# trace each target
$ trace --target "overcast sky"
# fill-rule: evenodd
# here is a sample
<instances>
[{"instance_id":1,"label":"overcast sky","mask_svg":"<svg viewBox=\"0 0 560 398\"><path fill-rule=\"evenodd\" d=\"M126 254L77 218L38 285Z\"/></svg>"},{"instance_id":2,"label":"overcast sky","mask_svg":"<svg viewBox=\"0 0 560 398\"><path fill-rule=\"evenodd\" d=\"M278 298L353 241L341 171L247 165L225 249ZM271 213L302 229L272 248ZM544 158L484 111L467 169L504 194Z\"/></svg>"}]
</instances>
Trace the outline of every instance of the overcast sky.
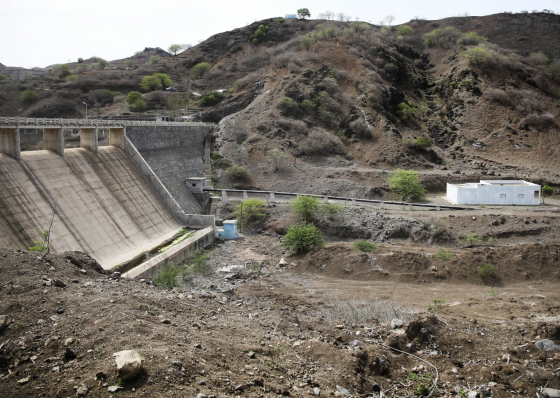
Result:
<instances>
[{"instance_id":1,"label":"overcast sky","mask_svg":"<svg viewBox=\"0 0 560 398\"><path fill-rule=\"evenodd\" d=\"M488 15L504 11L516 12L549 9L560 13L560 0L471 0L467 2L452 0L395 0L391 1L369 0L297 0L155 0L3 0L0 9L0 63L7 66L40 67L96 56L109 60L127 57L146 47L159 47L166 49L172 44L190 43L194 45L217 33L234 29L262 19L296 13L297 8L309 8L312 20L326 10L343 13L376 24L389 14L396 17L394 24L402 24L417 16L431 20L454 16L467 12L472 16Z\"/></svg>"}]
</instances>

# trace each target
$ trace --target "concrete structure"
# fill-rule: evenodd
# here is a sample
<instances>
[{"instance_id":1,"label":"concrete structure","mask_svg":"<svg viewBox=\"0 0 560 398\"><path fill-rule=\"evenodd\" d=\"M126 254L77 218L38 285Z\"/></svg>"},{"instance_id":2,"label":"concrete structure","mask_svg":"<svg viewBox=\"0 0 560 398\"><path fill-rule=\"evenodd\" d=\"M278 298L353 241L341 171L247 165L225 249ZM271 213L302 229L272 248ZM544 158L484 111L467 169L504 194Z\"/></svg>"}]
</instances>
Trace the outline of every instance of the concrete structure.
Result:
<instances>
[{"instance_id":1,"label":"concrete structure","mask_svg":"<svg viewBox=\"0 0 560 398\"><path fill-rule=\"evenodd\" d=\"M203 206L186 186L185 182L188 177L206 177L205 162L205 143L214 126L201 123L182 123L186 126L163 126L159 124L150 126L126 126L126 136L175 200L186 214L200 214L203 210ZM208 158L210 153L208 148Z\"/></svg>"},{"instance_id":2,"label":"concrete structure","mask_svg":"<svg viewBox=\"0 0 560 398\"><path fill-rule=\"evenodd\" d=\"M27 249L40 237L38 230L47 228L53 218L51 233L52 252L58 253L69 250L86 251L107 269L126 261L172 237L184 226L212 231L211 241L214 236L214 217L197 214L186 214L127 137L124 123L104 120L0 118L0 247ZM45 150L22 153L19 144L19 129L43 130ZM80 129L80 149L65 149L63 129ZM98 128L108 129L110 146L98 148L97 141ZM166 123L164 127L189 129L193 124ZM154 123L126 122L137 127L153 127ZM210 130L212 125L196 124ZM204 167L200 167L200 174L204 180ZM149 260L153 263L159 262L158 257Z\"/></svg>"},{"instance_id":3,"label":"concrete structure","mask_svg":"<svg viewBox=\"0 0 560 398\"><path fill-rule=\"evenodd\" d=\"M188 190L193 193L197 193L202 194L207 186L206 185L206 177L192 177L186 179L186 185Z\"/></svg>"},{"instance_id":4,"label":"concrete structure","mask_svg":"<svg viewBox=\"0 0 560 398\"><path fill-rule=\"evenodd\" d=\"M222 229L218 229L218 237L222 239L236 239L240 237L237 233L237 220L227 220L223 222L223 227Z\"/></svg>"},{"instance_id":5,"label":"concrete structure","mask_svg":"<svg viewBox=\"0 0 560 398\"><path fill-rule=\"evenodd\" d=\"M539 185L521 180L481 180L480 183L447 184L447 190L446 197L452 204L469 204L474 205L478 204L493 205L539 205L541 201L541 187Z\"/></svg>"}]
</instances>

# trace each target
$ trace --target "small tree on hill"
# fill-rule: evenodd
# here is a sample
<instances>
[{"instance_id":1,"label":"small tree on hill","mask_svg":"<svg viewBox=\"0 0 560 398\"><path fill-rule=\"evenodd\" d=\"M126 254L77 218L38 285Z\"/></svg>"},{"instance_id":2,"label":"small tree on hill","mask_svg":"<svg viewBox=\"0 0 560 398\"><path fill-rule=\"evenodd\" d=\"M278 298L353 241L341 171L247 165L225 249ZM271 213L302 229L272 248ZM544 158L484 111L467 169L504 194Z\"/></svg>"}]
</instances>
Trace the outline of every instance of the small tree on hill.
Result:
<instances>
[{"instance_id":1,"label":"small tree on hill","mask_svg":"<svg viewBox=\"0 0 560 398\"><path fill-rule=\"evenodd\" d=\"M174 55L183 48L183 46L178 44L172 44L168 49L168 51L173 53Z\"/></svg>"},{"instance_id":2,"label":"small tree on hill","mask_svg":"<svg viewBox=\"0 0 560 398\"><path fill-rule=\"evenodd\" d=\"M35 101L39 98L38 93L32 90L26 90L22 92L20 96L20 100L24 102L31 102Z\"/></svg>"},{"instance_id":3,"label":"small tree on hill","mask_svg":"<svg viewBox=\"0 0 560 398\"><path fill-rule=\"evenodd\" d=\"M318 228L312 224L301 222L290 227L287 232L281 245L281 246L294 251L297 253L306 251L313 247L322 247L326 245L324 239Z\"/></svg>"},{"instance_id":4,"label":"small tree on hill","mask_svg":"<svg viewBox=\"0 0 560 398\"><path fill-rule=\"evenodd\" d=\"M543 201L543 205L545 202L545 198L552 195L554 192L554 188L551 187L547 185L544 185L541 190Z\"/></svg>"},{"instance_id":5,"label":"small tree on hill","mask_svg":"<svg viewBox=\"0 0 560 398\"><path fill-rule=\"evenodd\" d=\"M200 63L196 65L191 69L191 76L193 79L197 79L202 77L211 69L211 65L208 63Z\"/></svg>"},{"instance_id":6,"label":"small tree on hill","mask_svg":"<svg viewBox=\"0 0 560 398\"><path fill-rule=\"evenodd\" d=\"M126 60L124 64L127 69L131 69L134 65L135 64L133 60Z\"/></svg>"},{"instance_id":7,"label":"small tree on hill","mask_svg":"<svg viewBox=\"0 0 560 398\"><path fill-rule=\"evenodd\" d=\"M420 180L418 173L413 170L406 170L398 169L388 179L390 190L401 200L421 199L425 197L427 193Z\"/></svg>"},{"instance_id":8,"label":"small tree on hill","mask_svg":"<svg viewBox=\"0 0 560 398\"><path fill-rule=\"evenodd\" d=\"M108 66L108 62L107 61L103 59L99 59L97 62L98 65L101 70L103 70Z\"/></svg>"},{"instance_id":9,"label":"small tree on hill","mask_svg":"<svg viewBox=\"0 0 560 398\"><path fill-rule=\"evenodd\" d=\"M277 148L272 148L268 153L268 159L270 163L274 166L274 171L278 171L278 170L282 164L286 161L287 155L283 152L281 151Z\"/></svg>"},{"instance_id":10,"label":"small tree on hill","mask_svg":"<svg viewBox=\"0 0 560 398\"><path fill-rule=\"evenodd\" d=\"M140 92L136 91L131 91L127 96L126 100L124 101L130 105L134 104L138 99L142 99L142 95Z\"/></svg>"},{"instance_id":11,"label":"small tree on hill","mask_svg":"<svg viewBox=\"0 0 560 398\"><path fill-rule=\"evenodd\" d=\"M297 12L298 17L302 19L305 19L305 17L309 17L311 16L309 11L308 8L300 8L302 9L298 9Z\"/></svg>"}]
</instances>

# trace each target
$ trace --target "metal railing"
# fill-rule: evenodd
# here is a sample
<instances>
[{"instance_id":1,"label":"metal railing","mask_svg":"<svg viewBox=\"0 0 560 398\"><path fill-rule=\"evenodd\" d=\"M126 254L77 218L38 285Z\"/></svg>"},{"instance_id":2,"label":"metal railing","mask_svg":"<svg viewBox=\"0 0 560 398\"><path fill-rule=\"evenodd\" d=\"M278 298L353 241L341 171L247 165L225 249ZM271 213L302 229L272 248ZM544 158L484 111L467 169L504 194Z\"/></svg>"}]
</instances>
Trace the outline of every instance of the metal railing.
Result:
<instances>
[{"instance_id":1,"label":"metal railing","mask_svg":"<svg viewBox=\"0 0 560 398\"><path fill-rule=\"evenodd\" d=\"M315 197L327 200L331 200L344 201L354 203L360 202L361 203L374 203L388 205L395 205L419 207L439 209L466 210L476 210L475 208L469 207L449 205L441 205L421 203L415 203L392 201L353 198L324 195L308 194L284 192L248 190L226 189L204 188L204 191L213 192L220 192L224 191L226 192L240 193L244 195L253 194L268 195L272 194L282 196L290 196L294 197L301 196L306 196Z\"/></svg>"},{"instance_id":2,"label":"metal railing","mask_svg":"<svg viewBox=\"0 0 560 398\"><path fill-rule=\"evenodd\" d=\"M35 118L13 117L0 117L0 127L17 128L39 128L43 127L64 128L78 128L82 127L121 128L127 126L213 126L215 123L201 122L167 122L145 121L112 120L92 119L74 119L52 118Z\"/></svg>"}]
</instances>

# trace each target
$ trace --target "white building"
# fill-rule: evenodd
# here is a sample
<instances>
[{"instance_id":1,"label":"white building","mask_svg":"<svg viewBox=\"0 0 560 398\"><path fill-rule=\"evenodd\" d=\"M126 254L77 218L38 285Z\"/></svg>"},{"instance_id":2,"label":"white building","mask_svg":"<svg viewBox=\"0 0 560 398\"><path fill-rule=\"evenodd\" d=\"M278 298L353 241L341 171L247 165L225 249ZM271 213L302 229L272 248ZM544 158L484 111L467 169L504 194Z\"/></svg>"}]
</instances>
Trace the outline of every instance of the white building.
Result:
<instances>
[{"instance_id":1,"label":"white building","mask_svg":"<svg viewBox=\"0 0 560 398\"><path fill-rule=\"evenodd\" d=\"M539 205L541 201L541 186L536 184L520 180L481 180L480 183L447 184L447 190L446 197L452 204L469 204L476 205L480 204L495 205Z\"/></svg>"}]
</instances>

